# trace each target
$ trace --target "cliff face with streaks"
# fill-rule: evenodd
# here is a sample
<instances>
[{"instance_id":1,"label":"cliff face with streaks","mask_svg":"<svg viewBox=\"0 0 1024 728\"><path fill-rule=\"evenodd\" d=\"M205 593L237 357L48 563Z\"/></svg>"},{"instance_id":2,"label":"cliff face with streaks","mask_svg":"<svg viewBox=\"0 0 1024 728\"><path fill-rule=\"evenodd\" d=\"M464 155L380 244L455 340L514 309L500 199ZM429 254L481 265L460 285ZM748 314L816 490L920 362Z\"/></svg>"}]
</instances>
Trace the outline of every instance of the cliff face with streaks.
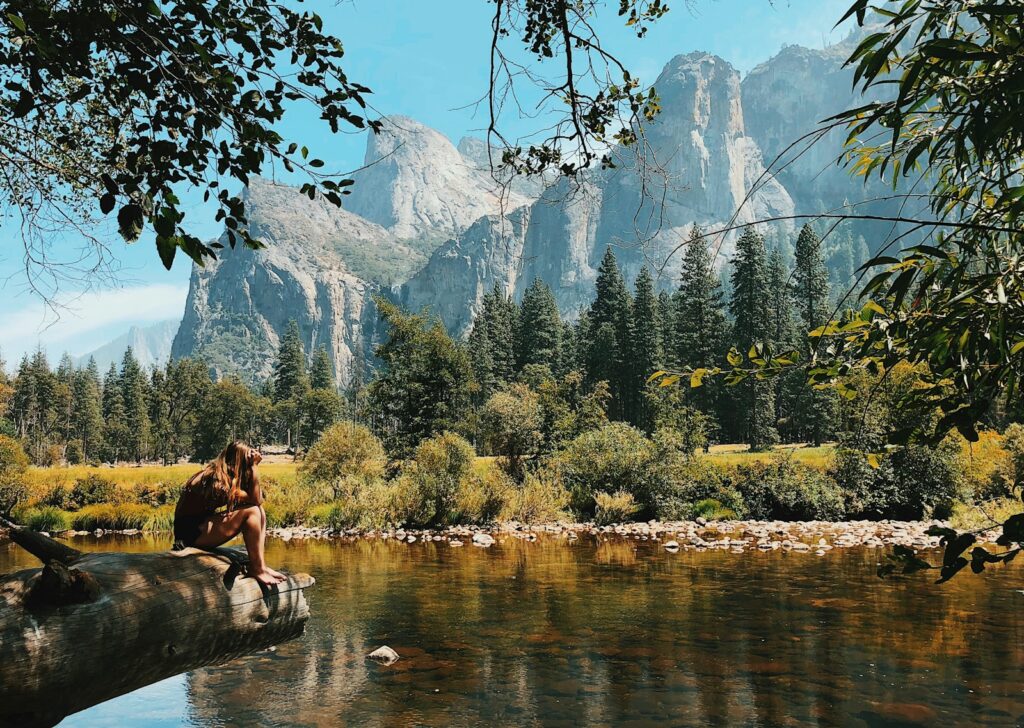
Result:
<instances>
[{"instance_id":1,"label":"cliff face with streaks","mask_svg":"<svg viewBox=\"0 0 1024 728\"><path fill-rule=\"evenodd\" d=\"M852 101L850 72L841 67L849 49L845 45L820 51L790 46L742 78L726 60L699 51L674 57L656 80L663 112L643 130L641 148L616 149L617 169L592 172L576 180L495 180L489 169L485 141L468 137L455 146L441 134L407 117L387 117L380 133L369 135L364 164L342 210L309 200L285 186L255 179L247 192L251 226L268 245L260 251L226 251L218 262L193 272L186 312L173 346L172 356L205 356L219 373L237 372L255 380L269 376L280 336L291 319L298 321L308 353L324 345L336 364L339 384L347 380L355 365L371 356L378 329L372 296L382 292L415 309L429 307L458 335L468 332L483 295L496 285L516 297L538 276L551 286L564 316L575 317L591 300L596 269L607 246L614 245L627 278L633 279L644 263L662 270L658 285L674 288L682 255L673 252L696 223L711 229L824 210L872 194L834 163L842 147L842 130L832 132L773 176L764 170L791 142ZM797 226L790 220L762 226L772 240L786 240ZM715 237L719 264L728 259L738 231Z\"/></svg>"}]
</instances>

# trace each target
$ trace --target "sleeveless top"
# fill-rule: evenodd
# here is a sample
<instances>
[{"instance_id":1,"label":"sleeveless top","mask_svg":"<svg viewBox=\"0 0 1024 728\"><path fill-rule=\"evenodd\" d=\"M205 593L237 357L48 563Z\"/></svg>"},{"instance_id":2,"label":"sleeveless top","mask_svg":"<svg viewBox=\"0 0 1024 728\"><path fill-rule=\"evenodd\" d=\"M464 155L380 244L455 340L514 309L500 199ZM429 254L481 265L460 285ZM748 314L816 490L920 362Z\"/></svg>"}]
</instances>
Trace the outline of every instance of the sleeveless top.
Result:
<instances>
[{"instance_id":1,"label":"sleeveless top","mask_svg":"<svg viewBox=\"0 0 1024 728\"><path fill-rule=\"evenodd\" d=\"M228 505L228 492L210 476L196 481L190 481L184 485L175 509L175 516L195 517L200 516L210 516Z\"/></svg>"}]
</instances>

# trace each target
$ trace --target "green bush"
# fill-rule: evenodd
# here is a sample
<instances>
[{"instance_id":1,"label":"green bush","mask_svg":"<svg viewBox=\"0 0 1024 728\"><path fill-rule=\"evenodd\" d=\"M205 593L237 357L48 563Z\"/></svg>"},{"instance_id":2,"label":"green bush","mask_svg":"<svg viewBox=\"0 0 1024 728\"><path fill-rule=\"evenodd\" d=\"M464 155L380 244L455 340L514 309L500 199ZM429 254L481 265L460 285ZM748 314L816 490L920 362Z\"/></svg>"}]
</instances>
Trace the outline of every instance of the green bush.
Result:
<instances>
[{"instance_id":1,"label":"green bush","mask_svg":"<svg viewBox=\"0 0 1024 728\"><path fill-rule=\"evenodd\" d=\"M847 498L847 515L852 518L918 520L928 516L943 517L949 513L961 490L961 472L957 462L957 447L953 443L945 442L937 447L912 446L902 447L877 457L879 466L873 468L867 453L858 450L840 449L828 474L837 482Z\"/></svg>"},{"instance_id":2,"label":"green bush","mask_svg":"<svg viewBox=\"0 0 1024 728\"><path fill-rule=\"evenodd\" d=\"M746 511L743 498L733 483L734 477L706 457L697 456L675 464L673 476L674 487L660 500L657 516L665 520L693 520L699 517L712 519L707 510L711 504L717 504L716 518L733 518L744 515Z\"/></svg>"},{"instance_id":3,"label":"green bush","mask_svg":"<svg viewBox=\"0 0 1024 728\"><path fill-rule=\"evenodd\" d=\"M29 461L20 443L12 437L0 434L0 515L9 515L19 504L24 502L28 496L26 477Z\"/></svg>"},{"instance_id":4,"label":"green bush","mask_svg":"<svg viewBox=\"0 0 1024 728\"><path fill-rule=\"evenodd\" d=\"M337 497L343 495L353 481L370 482L383 476L387 462L383 444L368 428L353 422L345 421L334 424L328 428L308 450L298 471L304 479L331 487Z\"/></svg>"},{"instance_id":5,"label":"green bush","mask_svg":"<svg viewBox=\"0 0 1024 728\"><path fill-rule=\"evenodd\" d=\"M83 478L77 479L72 487L68 497L69 509L76 510L86 506L112 503L117 497L117 487L115 483L97 474L91 474Z\"/></svg>"},{"instance_id":6,"label":"green bush","mask_svg":"<svg viewBox=\"0 0 1024 728\"><path fill-rule=\"evenodd\" d=\"M628 521L640 509L630 493L620 491L613 494L600 492L595 495L596 508L594 521L599 525L609 525Z\"/></svg>"},{"instance_id":7,"label":"green bush","mask_svg":"<svg viewBox=\"0 0 1024 728\"><path fill-rule=\"evenodd\" d=\"M77 465L83 463L84 457L81 440L73 439L68 442L65 449L64 458L69 465Z\"/></svg>"},{"instance_id":8,"label":"green bush","mask_svg":"<svg viewBox=\"0 0 1024 728\"><path fill-rule=\"evenodd\" d=\"M493 522L497 519L510 494L518 486L503 469L492 467L485 470L481 473L472 472L462 479L457 490L451 521L459 523L480 524Z\"/></svg>"},{"instance_id":9,"label":"green bush","mask_svg":"<svg viewBox=\"0 0 1024 728\"><path fill-rule=\"evenodd\" d=\"M742 497L748 517L763 520L793 520L797 521L816 520L832 521L842 519L846 513L843 493L833 478L818 470L799 463L787 456L777 456L769 462L740 465L737 469L735 485Z\"/></svg>"},{"instance_id":10,"label":"green bush","mask_svg":"<svg viewBox=\"0 0 1024 728\"><path fill-rule=\"evenodd\" d=\"M451 521L456 512L456 500L462 481L471 475L473 463L476 456L473 447L462 437L454 433L446 432L422 441L416 448L413 461L407 464L401 475L393 484L392 500L395 514L401 514L403 523L410 525L431 526Z\"/></svg>"},{"instance_id":11,"label":"green bush","mask_svg":"<svg viewBox=\"0 0 1024 728\"><path fill-rule=\"evenodd\" d=\"M526 385L517 383L510 385L508 389L494 393L483 406L480 415L481 434L490 452L501 457L502 467L513 477L519 480L524 476L524 461L537 454L541 446L543 421L539 395Z\"/></svg>"},{"instance_id":12,"label":"green bush","mask_svg":"<svg viewBox=\"0 0 1024 728\"><path fill-rule=\"evenodd\" d=\"M624 423L614 422L585 433L570 441L555 459L563 482L570 494L570 504L574 511L582 515L594 514L596 505L595 496L599 493L627 492L646 510L653 509L655 500L651 480L652 468L655 458L655 446L638 430Z\"/></svg>"},{"instance_id":13,"label":"green bush","mask_svg":"<svg viewBox=\"0 0 1024 728\"><path fill-rule=\"evenodd\" d=\"M51 506L26 509L20 516L22 524L32 530L42 532L57 532L65 530L69 527L68 514L58 508Z\"/></svg>"},{"instance_id":14,"label":"green bush","mask_svg":"<svg viewBox=\"0 0 1024 728\"><path fill-rule=\"evenodd\" d=\"M91 531L99 529L110 530L145 529L150 519L154 514L154 509L140 504L115 504L105 503L85 506L71 515L71 527L76 530Z\"/></svg>"},{"instance_id":15,"label":"green bush","mask_svg":"<svg viewBox=\"0 0 1024 728\"><path fill-rule=\"evenodd\" d=\"M72 510L73 508L70 489L58 484L53 486L42 495L38 502L40 506L44 506L53 507L62 510Z\"/></svg>"},{"instance_id":16,"label":"green bush","mask_svg":"<svg viewBox=\"0 0 1024 728\"><path fill-rule=\"evenodd\" d=\"M546 468L533 473L528 473L522 485L511 490L500 514L500 521L517 521L523 523L542 523L566 519L566 511L570 502L570 494L563 485L557 474Z\"/></svg>"}]
</instances>

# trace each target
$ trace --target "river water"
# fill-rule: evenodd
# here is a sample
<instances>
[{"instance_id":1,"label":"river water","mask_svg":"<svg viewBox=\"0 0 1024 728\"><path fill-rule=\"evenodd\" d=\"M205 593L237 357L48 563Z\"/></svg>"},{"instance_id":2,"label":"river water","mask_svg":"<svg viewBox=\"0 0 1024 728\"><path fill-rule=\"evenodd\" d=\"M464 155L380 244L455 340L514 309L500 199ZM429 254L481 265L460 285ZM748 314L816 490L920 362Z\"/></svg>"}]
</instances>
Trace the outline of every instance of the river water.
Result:
<instances>
[{"instance_id":1,"label":"river water","mask_svg":"<svg viewBox=\"0 0 1024 728\"><path fill-rule=\"evenodd\" d=\"M314 574L318 584L306 593L313 613L303 638L223 666L199 669L68 717L61 726L316 726L583 725L806 726L1016 725L1024 720L1024 567L1015 563L977 576L966 572L944 586L923 575L885 582L874 575L882 550L835 549L822 556L806 553L667 552L654 541L547 538L531 543L508 538L488 549L421 541L411 544L375 540L273 542L267 545L272 566ZM167 547L161 539L76 539L82 549L148 550ZM37 565L11 543L0 543L0 573ZM365 655L385 643L403 658L389 668L365 660Z\"/></svg>"}]
</instances>

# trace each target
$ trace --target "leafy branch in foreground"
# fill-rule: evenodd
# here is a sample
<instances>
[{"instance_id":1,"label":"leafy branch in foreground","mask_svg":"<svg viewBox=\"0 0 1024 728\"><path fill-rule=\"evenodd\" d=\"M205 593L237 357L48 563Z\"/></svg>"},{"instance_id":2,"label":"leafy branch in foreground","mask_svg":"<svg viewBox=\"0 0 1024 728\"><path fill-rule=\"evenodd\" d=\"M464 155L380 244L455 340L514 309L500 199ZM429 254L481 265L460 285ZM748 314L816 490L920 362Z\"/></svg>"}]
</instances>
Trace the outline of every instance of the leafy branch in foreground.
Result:
<instances>
[{"instance_id":1,"label":"leafy branch in foreground","mask_svg":"<svg viewBox=\"0 0 1024 728\"><path fill-rule=\"evenodd\" d=\"M1006 551L994 554L982 546L974 546L977 542L977 535L973 532L959 532L952 528L935 525L931 526L926 533L932 536L941 536L940 545L944 547L942 566L934 565L918 557L913 549L902 545L895 546L892 553L887 555L887 561L879 565L877 573L882 578L898 573L909 575L924 570L939 569L940 575L937 584L946 582L969 565L973 573L980 574L989 564L1008 563L1015 559L1024 547L1024 514L1015 514L1002 525L1002 533L996 540L997 545L1008 547ZM970 560L963 555L971 545Z\"/></svg>"},{"instance_id":2,"label":"leafy branch in foreground","mask_svg":"<svg viewBox=\"0 0 1024 728\"><path fill-rule=\"evenodd\" d=\"M104 215L115 213L119 232L126 241L136 241L147 223L154 227L159 258L169 268L179 248L199 264L216 253L186 229L184 208L176 193L182 183L202 190L206 200L214 198L231 244L260 245L247 229L243 200L225 187L224 178L243 184L270 164L306 171L309 180L301 190L312 198L318 193L339 207L348 181L317 172L325 164L274 130L290 103L310 103L335 133L343 124L358 128L375 126L363 116L365 87L348 79L340 65L344 51L339 40L322 32L322 19L314 13L298 12L275 0L186 0L169 4L115 0L9 0L0 7L0 103L3 132L0 136L0 195L20 211L24 229L38 228L49 218L84 229L94 203Z\"/></svg>"}]
</instances>

